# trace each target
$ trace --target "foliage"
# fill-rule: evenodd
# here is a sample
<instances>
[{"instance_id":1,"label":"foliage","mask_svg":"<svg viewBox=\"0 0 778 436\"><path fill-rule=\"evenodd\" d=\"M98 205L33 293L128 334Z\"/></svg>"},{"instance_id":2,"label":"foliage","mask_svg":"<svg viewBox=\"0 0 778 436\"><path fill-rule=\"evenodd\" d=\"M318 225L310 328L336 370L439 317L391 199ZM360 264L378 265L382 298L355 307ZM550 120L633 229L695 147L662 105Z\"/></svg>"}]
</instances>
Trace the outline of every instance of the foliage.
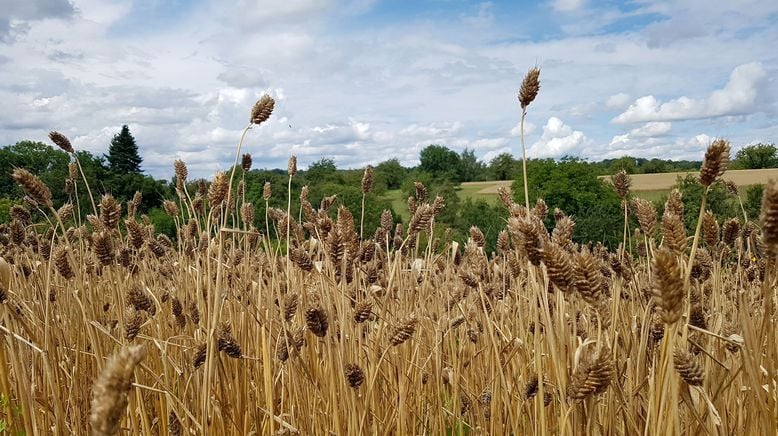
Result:
<instances>
[{"instance_id":1,"label":"foliage","mask_svg":"<svg viewBox=\"0 0 778 436\"><path fill-rule=\"evenodd\" d=\"M399 189L402 183L405 179L408 171L400 163L398 159L394 158L377 164L374 170L375 184L385 186L385 189Z\"/></svg>"},{"instance_id":2,"label":"foliage","mask_svg":"<svg viewBox=\"0 0 778 436\"><path fill-rule=\"evenodd\" d=\"M459 180L459 171L461 163L460 156L455 152L444 146L432 144L428 146L421 151L420 156L420 169L431 174L436 177L443 178L447 178L451 180Z\"/></svg>"},{"instance_id":3,"label":"foliage","mask_svg":"<svg viewBox=\"0 0 778 436\"><path fill-rule=\"evenodd\" d=\"M460 205L459 210L458 227L466 236L470 226L477 226L483 233L486 239L485 252L491 253L496 251L496 243L499 232L505 228L506 221L508 216L507 211L502 204L492 204L482 199L473 200L467 197ZM462 239L466 239L465 235Z\"/></svg>"},{"instance_id":4,"label":"foliage","mask_svg":"<svg viewBox=\"0 0 778 436\"><path fill-rule=\"evenodd\" d=\"M680 160L676 161L656 158L649 159L643 158L637 158L630 156L624 156L613 159L607 159L597 162L592 163L593 169L600 175L611 175L622 169L631 174L639 174L695 171L700 168L701 162L699 161Z\"/></svg>"},{"instance_id":5,"label":"foliage","mask_svg":"<svg viewBox=\"0 0 778 436\"><path fill-rule=\"evenodd\" d=\"M465 182L486 180L487 176L486 171L486 167L483 162L479 161L476 156L474 150L465 148L460 155L459 180L461 182Z\"/></svg>"},{"instance_id":6,"label":"foliage","mask_svg":"<svg viewBox=\"0 0 778 436\"><path fill-rule=\"evenodd\" d=\"M693 233L695 230L696 224L700 209L700 205L704 188L699 182L695 175L689 174L684 177L679 176L675 187L679 189L683 195L684 211L684 223L688 232ZM706 209L712 211L720 221L728 218L741 216L738 201L730 195L722 184L718 183L710 186L706 202Z\"/></svg>"},{"instance_id":7,"label":"foliage","mask_svg":"<svg viewBox=\"0 0 778 436\"><path fill-rule=\"evenodd\" d=\"M138 147L127 125L123 125L121 131L112 138L107 158L111 171L118 174L141 173L140 165L143 160L139 154Z\"/></svg>"},{"instance_id":8,"label":"foliage","mask_svg":"<svg viewBox=\"0 0 778 436\"><path fill-rule=\"evenodd\" d=\"M520 161L516 159L509 153L501 153L492 159L489 164L487 170L489 177L493 180L510 180L519 178L522 170Z\"/></svg>"},{"instance_id":9,"label":"foliage","mask_svg":"<svg viewBox=\"0 0 778 436\"><path fill-rule=\"evenodd\" d=\"M531 205L539 198L543 198L552 212L555 207L574 217L576 224L574 240L578 242L600 241L611 247L615 247L622 241L623 213L620 200L611 186L600 180L592 170L590 164L576 158L567 158L557 162L552 159L528 160L528 181ZM522 181L518 180L513 183L513 193L516 203L525 204ZM553 220L550 215L546 225L553 226Z\"/></svg>"},{"instance_id":10,"label":"foliage","mask_svg":"<svg viewBox=\"0 0 778 436\"><path fill-rule=\"evenodd\" d=\"M40 142L21 141L15 144L0 148L0 196L12 199L21 199L23 194L11 177L13 169L19 167L27 169L37 176L48 186L52 193L52 200L57 207L69 201L73 202L75 206L80 206L82 214L93 213L86 186L80 172L75 188L70 195L65 191L65 181L69 173L68 165L72 158L65 152ZM110 170L103 159L86 151L77 151L76 155L81 168L90 185L95 201L99 201L99 196L104 193L110 193L120 201L124 202L132 198L136 191L143 193L143 201L138 209L142 214L154 207L160 206L163 199L171 196L172 190L166 183L138 173L118 173Z\"/></svg>"},{"instance_id":11,"label":"foliage","mask_svg":"<svg viewBox=\"0 0 778 436\"><path fill-rule=\"evenodd\" d=\"M774 144L757 143L759 144L749 145L742 148L737 152L733 164L733 168L740 169L753 169L774 168L778 167L778 150Z\"/></svg>"},{"instance_id":12,"label":"foliage","mask_svg":"<svg viewBox=\"0 0 778 436\"><path fill-rule=\"evenodd\" d=\"M13 201L7 198L0 198L0 224L10 222L11 219L10 214L10 210L14 203Z\"/></svg>"},{"instance_id":13,"label":"foliage","mask_svg":"<svg viewBox=\"0 0 778 436\"><path fill-rule=\"evenodd\" d=\"M307 179L311 181L313 184L326 182L327 181L337 180L338 176L338 171L335 163L333 159L325 157L311 164L304 173Z\"/></svg>"},{"instance_id":14,"label":"foliage","mask_svg":"<svg viewBox=\"0 0 778 436\"><path fill-rule=\"evenodd\" d=\"M746 189L746 197L743 206L750 220L758 220L759 218L762 204L762 200L764 189L764 185L752 185Z\"/></svg>"},{"instance_id":15,"label":"foliage","mask_svg":"<svg viewBox=\"0 0 778 436\"><path fill-rule=\"evenodd\" d=\"M156 232L164 234L172 238L176 237L176 229L174 220L163 209L156 207L149 210L147 214L150 221L154 226Z\"/></svg>"}]
</instances>

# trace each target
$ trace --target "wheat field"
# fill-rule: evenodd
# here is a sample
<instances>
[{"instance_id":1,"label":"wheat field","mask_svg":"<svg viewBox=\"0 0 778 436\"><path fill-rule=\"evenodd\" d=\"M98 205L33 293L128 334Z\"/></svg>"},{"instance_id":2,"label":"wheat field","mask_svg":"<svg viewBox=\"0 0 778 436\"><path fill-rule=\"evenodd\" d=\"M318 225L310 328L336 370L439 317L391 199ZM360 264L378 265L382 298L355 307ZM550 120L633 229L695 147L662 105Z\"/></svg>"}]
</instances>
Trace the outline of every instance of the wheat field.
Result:
<instances>
[{"instance_id":1,"label":"wheat field","mask_svg":"<svg viewBox=\"0 0 778 436\"><path fill-rule=\"evenodd\" d=\"M208 185L188 184L186 163L174 162L178 197L165 202L165 209L176 221L177 239L158 234L146 217L136 214L142 195L122 205L109 195L95 198L94 213L82 217L73 204L53 205L48 187L23 168L12 174L27 194L27 207L14 206L12 224L0 227L0 380L3 426L15 434L308 434L617 434L775 434L778 417L778 343L775 332L776 249L778 245L778 185L766 186L762 221L718 220L702 206L695 234L685 233L683 204L677 190L668 197L665 215L657 218L653 204L631 195L629 175L616 174L613 186L624 200L624 214L637 216L640 229L625 229L622 247L611 252L600 244L574 244L575 221L559 210L550 215L542 199L531 207L514 203L506 188L498 192L509 217L499 237L497 254L484 252L484 234L474 226L466 241L455 241L434 219L446 206L441 198L428 198L425 186L417 182L408 222L398 224L386 210L377 229L363 229L363 211L339 207L336 195L312 206L303 187L300 210L269 208L266 216L255 216L254 206L244 200L242 176L251 164L237 147L234 171L216 174ZM707 188L720 180L729 160L729 143L717 139L709 147L698 179ZM262 98L252 110L251 126L261 124L272 113L272 99ZM367 168L362 181L362 193L370 192L373 172ZM33 208L45 214L46 226L29 220ZM289 186L298 169L294 156L289 162ZM73 149L64 137L51 134L57 146ZM75 159L69 176L73 181L82 177ZM522 87L522 113L529 103ZM266 201L274 187L265 185Z\"/></svg>"}]
</instances>

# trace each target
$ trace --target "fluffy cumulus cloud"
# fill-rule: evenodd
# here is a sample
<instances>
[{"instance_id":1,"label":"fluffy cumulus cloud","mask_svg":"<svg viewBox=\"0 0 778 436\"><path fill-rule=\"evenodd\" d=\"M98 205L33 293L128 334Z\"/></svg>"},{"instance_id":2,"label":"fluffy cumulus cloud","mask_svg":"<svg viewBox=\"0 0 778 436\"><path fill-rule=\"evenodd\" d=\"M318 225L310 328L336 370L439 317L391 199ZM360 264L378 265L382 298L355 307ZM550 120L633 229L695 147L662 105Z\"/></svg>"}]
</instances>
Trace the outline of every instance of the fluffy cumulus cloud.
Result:
<instances>
[{"instance_id":1,"label":"fluffy cumulus cloud","mask_svg":"<svg viewBox=\"0 0 778 436\"><path fill-rule=\"evenodd\" d=\"M629 95L623 92L619 92L621 93L614 94L608 97L606 101L606 107L614 109L622 109L628 106L630 98Z\"/></svg>"},{"instance_id":2,"label":"fluffy cumulus cloud","mask_svg":"<svg viewBox=\"0 0 778 436\"><path fill-rule=\"evenodd\" d=\"M696 119L730 115L737 115L754 112L759 109L757 105L760 94L765 91L767 73L762 64L757 62L753 62L735 67L725 87L714 91L707 97L697 99L684 96L662 103L652 95L641 97L634 102L622 113L613 119L615 123L627 123L651 121L667 121Z\"/></svg>"},{"instance_id":3,"label":"fluffy cumulus cloud","mask_svg":"<svg viewBox=\"0 0 778 436\"><path fill-rule=\"evenodd\" d=\"M473 3L424 0L411 7L387 0L245 0L174 2L139 0L30 0L4 3L0 13L0 146L26 139L46 141L47 131L57 129L69 136L76 147L101 155L123 123L129 125L140 147L146 173L169 178L173 159L184 158L194 176L207 176L232 164L235 147L254 101L267 92L276 98L276 109L268 122L250 130L244 148L253 154L256 167L285 167L289 154L297 153L302 168L323 157L333 158L339 166L354 168L396 157L405 165L417 165L420 150L430 144L442 144L460 152L468 147L485 161L506 152L519 156L517 90L527 68L536 64L542 67L540 95L529 108L524 133L532 157L560 157L569 153L592 159L613 155L668 156L670 152L701 156L700 132L728 135L735 145L757 140L773 142L778 135L775 73L778 64L773 45L778 36L773 3L750 0L734 14L729 6L695 0L638 2L628 6L579 0L553 0L526 5L500 0Z\"/></svg>"},{"instance_id":4,"label":"fluffy cumulus cloud","mask_svg":"<svg viewBox=\"0 0 778 436\"><path fill-rule=\"evenodd\" d=\"M564 123L559 118L550 117L544 127L542 137L530 147L527 152L530 157L542 158L551 157L557 158L567 155L579 155L583 147L589 144L589 141L583 132L575 130Z\"/></svg>"}]
</instances>

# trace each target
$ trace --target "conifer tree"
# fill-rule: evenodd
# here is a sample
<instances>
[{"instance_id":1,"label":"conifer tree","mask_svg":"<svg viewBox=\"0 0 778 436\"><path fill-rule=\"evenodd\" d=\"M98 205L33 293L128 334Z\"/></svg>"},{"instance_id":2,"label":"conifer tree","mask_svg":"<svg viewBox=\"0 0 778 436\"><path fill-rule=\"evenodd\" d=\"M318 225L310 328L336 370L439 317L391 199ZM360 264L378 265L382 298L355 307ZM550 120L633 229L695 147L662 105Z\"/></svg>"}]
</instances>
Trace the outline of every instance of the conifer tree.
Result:
<instances>
[{"instance_id":1,"label":"conifer tree","mask_svg":"<svg viewBox=\"0 0 778 436\"><path fill-rule=\"evenodd\" d=\"M141 170L140 166L142 159L138 151L138 147L127 125L123 125L121 131L113 137L107 157L110 169L117 174L124 174L133 173L140 174Z\"/></svg>"}]
</instances>

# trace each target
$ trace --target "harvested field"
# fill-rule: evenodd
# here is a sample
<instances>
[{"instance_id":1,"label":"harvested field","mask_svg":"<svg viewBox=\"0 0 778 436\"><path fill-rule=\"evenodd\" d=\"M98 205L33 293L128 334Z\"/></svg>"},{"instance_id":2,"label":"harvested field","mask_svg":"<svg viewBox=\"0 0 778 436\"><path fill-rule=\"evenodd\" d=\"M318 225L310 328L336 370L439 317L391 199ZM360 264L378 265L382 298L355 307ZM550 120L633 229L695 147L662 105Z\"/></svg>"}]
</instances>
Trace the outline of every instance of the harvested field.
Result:
<instances>
[{"instance_id":1,"label":"harvested field","mask_svg":"<svg viewBox=\"0 0 778 436\"><path fill-rule=\"evenodd\" d=\"M669 190L676 182L679 177L684 177L689 174L697 176L698 172L677 172L675 173L639 174L631 175L632 181L632 191L639 191ZM772 169L736 170L728 171L724 178L733 182L738 186L748 186L758 184L765 184L771 179L778 179L778 168ZM603 176L601 178L610 179L610 176Z\"/></svg>"},{"instance_id":2,"label":"harvested field","mask_svg":"<svg viewBox=\"0 0 778 436\"><path fill-rule=\"evenodd\" d=\"M631 189L634 191L668 191L676 182L679 177L684 177L688 174L692 174L696 176L698 172L675 172L671 173L641 174L631 175L632 183ZM726 179L732 181L739 186L748 186L758 184L765 184L771 179L778 179L778 168L772 169L740 170L732 170L727 172ZM504 181L465 182L461 184L462 188L477 195L497 195L497 190L501 187L510 188L513 181L508 180ZM610 180L610 176L600 176L601 179Z\"/></svg>"}]
</instances>

